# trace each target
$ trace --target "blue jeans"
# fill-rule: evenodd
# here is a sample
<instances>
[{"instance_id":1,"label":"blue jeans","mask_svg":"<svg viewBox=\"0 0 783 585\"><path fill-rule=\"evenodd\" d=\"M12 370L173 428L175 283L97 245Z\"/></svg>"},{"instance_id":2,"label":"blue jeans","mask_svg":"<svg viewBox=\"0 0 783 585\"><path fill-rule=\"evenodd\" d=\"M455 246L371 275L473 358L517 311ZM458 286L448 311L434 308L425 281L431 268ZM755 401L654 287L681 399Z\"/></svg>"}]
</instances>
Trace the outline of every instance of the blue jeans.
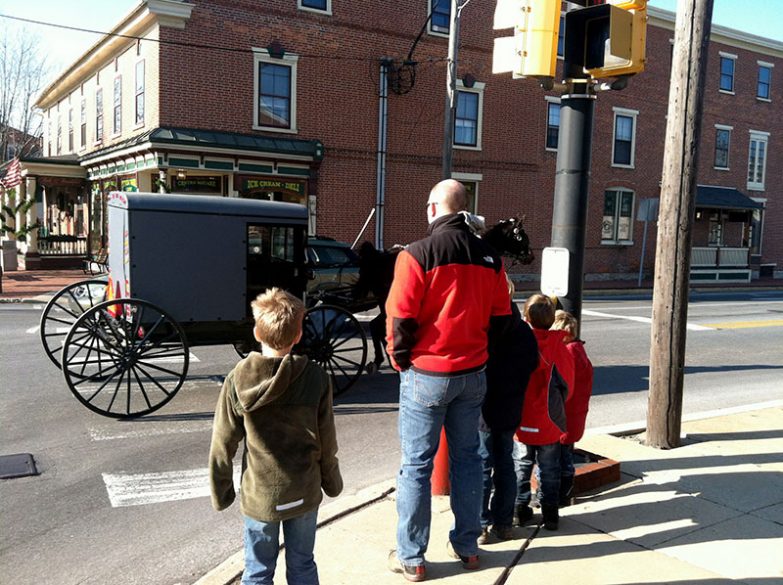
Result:
<instances>
[{"instance_id":1,"label":"blue jeans","mask_svg":"<svg viewBox=\"0 0 783 585\"><path fill-rule=\"evenodd\" d=\"M539 487L541 494L540 501L542 506L547 505L558 506L561 474L560 465L561 447L560 442L546 445L528 445L515 441L514 446L514 462L517 479L517 487L516 506L528 506L531 499L531 492L530 481L535 463L537 463L540 472L539 476Z\"/></svg>"},{"instance_id":2,"label":"blue jeans","mask_svg":"<svg viewBox=\"0 0 783 585\"><path fill-rule=\"evenodd\" d=\"M241 585L272 585L279 551L279 530L282 523L285 542L286 573L287 583L294 585L319 585L317 567L313 556L318 508L301 516L279 522L262 522L245 516L244 535L245 567L241 581Z\"/></svg>"},{"instance_id":3,"label":"blue jeans","mask_svg":"<svg viewBox=\"0 0 783 585\"><path fill-rule=\"evenodd\" d=\"M571 497L573 490L575 474L574 460L573 457L574 444L561 444L561 451L560 463L561 471L561 481L559 490L561 503Z\"/></svg>"},{"instance_id":4,"label":"blue jeans","mask_svg":"<svg viewBox=\"0 0 783 585\"><path fill-rule=\"evenodd\" d=\"M406 565L422 565L429 541L431 518L431 478L434 457L438 447L441 429L445 427L449 456L450 504L456 521L448 536L455 551L464 557L478 553L477 539L481 532L480 516L482 493L482 472L478 434L479 417L486 389L484 371L453 377L438 377L407 370L400 374L399 432L401 444L401 466L397 483L397 510L398 514L397 541L397 557Z\"/></svg>"},{"instance_id":5,"label":"blue jeans","mask_svg":"<svg viewBox=\"0 0 783 585\"><path fill-rule=\"evenodd\" d=\"M512 456L515 429L504 431L479 432L480 442L479 452L483 463L483 501L481 519L482 528L491 525L510 527L512 525L517 488L516 475ZM491 492L494 484L494 493Z\"/></svg>"}]
</instances>

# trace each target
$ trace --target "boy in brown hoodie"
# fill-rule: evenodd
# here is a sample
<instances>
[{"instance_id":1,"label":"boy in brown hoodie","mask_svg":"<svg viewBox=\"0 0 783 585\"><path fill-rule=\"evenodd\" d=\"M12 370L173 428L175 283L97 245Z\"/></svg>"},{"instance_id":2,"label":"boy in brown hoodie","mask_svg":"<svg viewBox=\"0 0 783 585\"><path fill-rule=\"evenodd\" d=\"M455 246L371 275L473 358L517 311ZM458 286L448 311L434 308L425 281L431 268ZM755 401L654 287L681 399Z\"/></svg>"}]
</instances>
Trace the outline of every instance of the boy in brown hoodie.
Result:
<instances>
[{"instance_id":1,"label":"boy in brown hoodie","mask_svg":"<svg viewBox=\"0 0 783 585\"><path fill-rule=\"evenodd\" d=\"M322 490L332 498L341 492L343 485L338 465L336 434L333 415L331 382L324 370L305 356L291 355L291 349L300 340L305 307L299 299L279 288L273 288L258 297L251 305L255 319L254 336L261 343L262 353L252 352L228 374L220 394L215 415L209 462L212 503L218 512L231 505L235 498L233 478L233 458L240 442L245 441L242 465L240 508L244 518L245 568L242 579L242 585L272 584L279 550L279 531L282 524L286 548L287 582L299 585L317 585L319 581L313 554L318 506L322 499Z\"/></svg>"}]
</instances>

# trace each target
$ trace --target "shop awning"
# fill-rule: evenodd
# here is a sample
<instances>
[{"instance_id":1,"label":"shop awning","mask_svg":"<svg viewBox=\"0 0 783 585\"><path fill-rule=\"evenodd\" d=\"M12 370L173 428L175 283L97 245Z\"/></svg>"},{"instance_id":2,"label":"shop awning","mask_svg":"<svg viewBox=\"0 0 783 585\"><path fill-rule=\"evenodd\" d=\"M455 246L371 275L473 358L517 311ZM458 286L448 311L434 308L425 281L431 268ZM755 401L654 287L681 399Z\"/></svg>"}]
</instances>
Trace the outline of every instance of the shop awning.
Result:
<instances>
[{"instance_id":1,"label":"shop awning","mask_svg":"<svg viewBox=\"0 0 783 585\"><path fill-rule=\"evenodd\" d=\"M295 157L301 161L302 157L317 161L323 160L324 146L320 141L281 137L275 137L194 129L167 127L159 127L106 148L91 152L80 159L83 165L91 165L96 158L103 158L114 153L145 145L149 148L162 147L174 148L181 147L188 149L210 149L216 153L223 150L228 154L236 155L242 153L249 155L280 158Z\"/></svg>"},{"instance_id":2,"label":"shop awning","mask_svg":"<svg viewBox=\"0 0 783 585\"><path fill-rule=\"evenodd\" d=\"M764 208L762 204L754 201L735 188L719 187L697 185L695 208L710 209L741 210L746 211Z\"/></svg>"}]
</instances>

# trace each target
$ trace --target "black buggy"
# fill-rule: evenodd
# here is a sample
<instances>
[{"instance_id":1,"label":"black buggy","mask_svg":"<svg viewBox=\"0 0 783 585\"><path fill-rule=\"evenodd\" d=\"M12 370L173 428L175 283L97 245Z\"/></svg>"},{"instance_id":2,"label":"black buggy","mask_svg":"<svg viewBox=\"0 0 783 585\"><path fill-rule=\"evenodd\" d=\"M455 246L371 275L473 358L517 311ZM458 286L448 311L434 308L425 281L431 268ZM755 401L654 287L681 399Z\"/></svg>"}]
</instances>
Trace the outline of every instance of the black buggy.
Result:
<instances>
[{"instance_id":1,"label":"black buggy","mask_svg":"<svg viewBox=\"0 0 783 585\"><path fill-rule=\"evenodd\" d=\"M59 291L44 308L39 329L46 354L63 372L67 386L83 405L101 415L119 418L139 416L153 412L171 400L186 379L192 346L232 344L242 356L254 347L250 301L265 290L275 285L303 298L311 275L306 258L307 232L307 209L295 204L230 198L114 192L108 197L109 276L75 283ZM335 395L347 390L364 370L367 354L367 340L361 324L352 313L351 294L331 295L325 299L339 304L309 300L302 341L295 349L322 365L333 378Z\"/></svg>"}]
</instances>

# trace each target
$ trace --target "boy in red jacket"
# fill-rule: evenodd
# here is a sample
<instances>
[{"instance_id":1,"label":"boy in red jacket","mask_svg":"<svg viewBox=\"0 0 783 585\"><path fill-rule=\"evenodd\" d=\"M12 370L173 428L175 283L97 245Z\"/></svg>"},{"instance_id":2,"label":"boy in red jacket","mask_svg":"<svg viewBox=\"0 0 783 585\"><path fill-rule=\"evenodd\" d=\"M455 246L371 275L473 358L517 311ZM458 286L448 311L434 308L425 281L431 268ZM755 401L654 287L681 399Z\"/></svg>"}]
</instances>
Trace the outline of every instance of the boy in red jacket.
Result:
<instances>
[{"instance_id":1,"label":"boy in red jacket","mask_svg":"<svg viewBox=\"0 0 783 585\"><path fill-rule=\"evenodd\" d=\"M538 465L540 476L541 506L545 529L556 530L559 522L558 508L559 504L560 478L561 436L566 433L566 401L574 382L574 360L564 344L565 331L550 331L555 317L555 306L549 298L541 294L535 294L528 299L524 308L524 317L533 329L539 347L539 365L531 376L527 387L520 425L515 434L514 457L517 485L516 511L521 526L532 517L530 481L534 464Z\"/></svg>"},{"instance_id":2,"label":"boy in red jacket","mask_svg":"<svg viewBox=\"0 0 783 585\"><path fill-rule=\"evenodd\" d=\"M551 329L566 332L565 338L566 348L574 362L574 386L566 401L567 432L561 438L561 477L559 502L561 507L569 505L571 501L571 493L573 488L575 472L573 461L573 454L574 444L582 438L584 431L589 401L592 392L593 378L593 367L584 348L584 341L577 338L578 326L576 318L566 311L558 310L555 315L555 319Z\"/></svg>"}]
</instances>

